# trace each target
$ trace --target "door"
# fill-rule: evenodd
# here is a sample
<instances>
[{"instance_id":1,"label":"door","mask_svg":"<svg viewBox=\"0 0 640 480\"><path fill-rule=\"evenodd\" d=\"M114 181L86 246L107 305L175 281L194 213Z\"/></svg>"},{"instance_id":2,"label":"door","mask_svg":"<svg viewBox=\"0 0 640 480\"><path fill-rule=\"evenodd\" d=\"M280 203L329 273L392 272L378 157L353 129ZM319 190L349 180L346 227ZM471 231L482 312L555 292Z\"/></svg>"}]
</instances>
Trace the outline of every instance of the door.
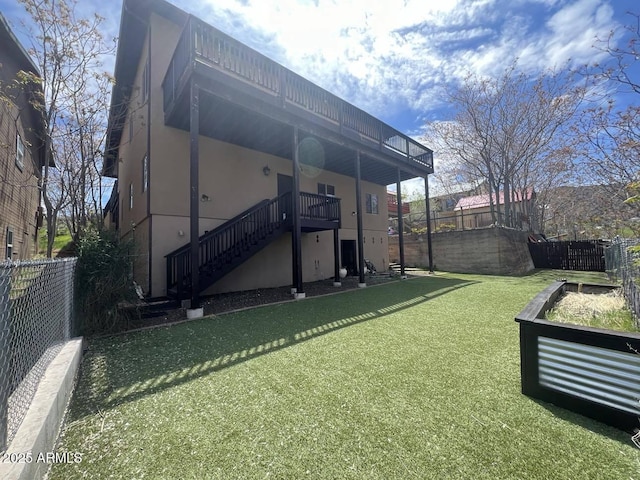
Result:
<instances>
[{"instance_id":1,"label":"door","mask_svg":"<svg viewBox=\"0 0 640 480\"><path fill-rule=\"evenodd\" d=\"M357 263L356 240L341 240L341 250L342 266L346 268L348 275L352 276L357 274Z\"/></svg>"}]
</instances>

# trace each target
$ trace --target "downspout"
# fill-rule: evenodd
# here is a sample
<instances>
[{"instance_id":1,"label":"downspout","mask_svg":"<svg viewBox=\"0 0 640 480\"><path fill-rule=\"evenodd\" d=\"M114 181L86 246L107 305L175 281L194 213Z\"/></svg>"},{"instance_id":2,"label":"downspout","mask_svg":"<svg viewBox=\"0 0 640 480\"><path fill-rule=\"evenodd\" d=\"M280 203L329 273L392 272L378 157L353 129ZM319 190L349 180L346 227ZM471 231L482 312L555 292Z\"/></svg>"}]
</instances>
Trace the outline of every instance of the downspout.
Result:
<instances>
[{"instance_id":1,"label":"downspout","mask_svg":"<svg viewBox=\"0 0 640 480\"><path fill-rule=\"evenodd\" d=\"M153 77L151 74L152 67L151 60L151 55L152 51L151 46L151 21L148 24L148 39L147 60L148 66L147 105L147 145L146 154L147 162L146 166L147 172L147 184L146 189L147 199L148 234L148 252L147 256L148 270L148 296L152 298L152 271L152 237L153 233L152 226L151 207L150 209L151 193L150 185L151 173L151 102L152 98L151 87L151 80Z\"/></svg>"}]
</instances>

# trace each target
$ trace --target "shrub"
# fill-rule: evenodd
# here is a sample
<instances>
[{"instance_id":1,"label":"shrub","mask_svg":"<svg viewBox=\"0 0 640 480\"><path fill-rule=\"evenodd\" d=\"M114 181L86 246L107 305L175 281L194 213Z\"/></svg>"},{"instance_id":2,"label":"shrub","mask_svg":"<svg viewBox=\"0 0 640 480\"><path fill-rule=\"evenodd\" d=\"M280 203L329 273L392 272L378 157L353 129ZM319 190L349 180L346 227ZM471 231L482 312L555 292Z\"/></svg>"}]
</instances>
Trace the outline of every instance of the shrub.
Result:
<instances>
[{"instance_id":1,"label":"shrub","mask_svg":"<svg viewBox=\"0 0 640 480\"><path fill-rule=\"evenodd\" d=\"M83 335L95 335L118 331L127 325L133 314L132 310L119 308L129 302L134 303L137 299L132 278L132 262L134 246L132 241L118 239L115 232L92 228L85 231L78 242L78 261L76 271L77 322L76 327L77 333Z\"/></svg>"},{"instance_id":2,"label":"shrub","mask_svg":"<svg viewBox=\"0 0 640 480\"><path fill-rule=\"evenodd\" d=\"M452 223L441 223L440 225L436 226L435 230L436 234L438 232L444 232L456 230L456 224Z\"/></svg>"}]
</instances>

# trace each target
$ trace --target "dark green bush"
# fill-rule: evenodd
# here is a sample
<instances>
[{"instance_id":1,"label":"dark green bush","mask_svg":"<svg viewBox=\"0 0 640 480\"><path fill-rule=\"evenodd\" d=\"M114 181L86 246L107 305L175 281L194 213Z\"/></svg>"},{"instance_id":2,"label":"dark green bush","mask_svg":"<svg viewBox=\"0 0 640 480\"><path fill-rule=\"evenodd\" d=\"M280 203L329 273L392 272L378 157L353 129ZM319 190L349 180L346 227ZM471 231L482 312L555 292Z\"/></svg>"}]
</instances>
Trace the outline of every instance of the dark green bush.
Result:
<instances>
[{"instance_id":1,"label":"dark green bush","mask_svg":"<svg viewBox=\"0 0 640 480\"><path fill-rule=\"evenodd\" d=\"M132 277L132 263L134 248L133 241L119 239L114 231L100 230L92 228L85 231L79 240L77 248L78 260L76 271L76 333L87 336L115 332L125 329L136 309L122 308L125 304L135 304L137 300Z\"/></svg>"}]
</instances>

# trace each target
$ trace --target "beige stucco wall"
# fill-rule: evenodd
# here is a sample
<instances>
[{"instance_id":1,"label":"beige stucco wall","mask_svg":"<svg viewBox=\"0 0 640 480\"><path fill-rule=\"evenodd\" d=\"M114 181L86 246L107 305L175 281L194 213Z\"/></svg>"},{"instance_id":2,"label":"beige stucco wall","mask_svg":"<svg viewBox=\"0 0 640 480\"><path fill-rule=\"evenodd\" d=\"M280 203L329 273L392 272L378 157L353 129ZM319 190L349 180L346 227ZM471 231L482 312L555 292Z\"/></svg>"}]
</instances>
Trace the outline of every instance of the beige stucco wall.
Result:
<instances>
[{"instance_id":1,"label":"beige stucco wall","mask_svg":"<svg viewBox=\"0 0 640 480\"><path fill-rule=\"evenodd\" d=\"M150 118L141 97L142 74L147 56L146 42L136 77L136 86L129 107L131 112L125 125L120 146L119 179L121 222L122 235L126 235L135 223L135 236L142 256L148 247L150 234L151 252L146 258L151 272L150 280L143 272L144 266L141 260L136 263L135 280L152 296L166 295L166 254L189 242L189 132L165 126L164 119L162 82L182 29L153 13L151 20L151 55ZM199 196L206 195L206 201L199 201L200 216L199 229L200 234L217 226L260 201L276 197L278 173L293 176L291 160L244 148L201 136L199 140ZM291 234L285 234L224 278L205 293L279 286L291 284ZM362 214L365 233L365 255L380 269L388 267L386 187L362 181L362 207L364 211L366 193L378 194L379 214ZM341 239L356 239L356 199L354 178L322 170L318 175L310 176L300 173L300 190L316 194L318 182L335 186L335 195L341 199L342 219ZM302 238L303 282L333 277L333 237L331 231L315 233L305 233ZM149 169L149 193L142 192L142 161L147 150L147 128L150 132ZM129 185L133 185L134 205L129 209ZM263 172L263 167L269 165L270 173L267 177ZM129 121L133 123L131 141L129 135Z\"/></svg>"},{"instance_id":2,"label":"beige stucco wall","mask_svg":"<svg viewBox=\"0 0 640 480\"><path fill-rule=\"evenodd\" d=\"M292 175L292 161L200 136L200 193L208 196L208 201L200 201L200 235L215 227L262 200L277 196L277 173ZM188 132L164 127L168 131L162 142L154 143L151 209L153 218L151 263L153 281L151 288L153 296L164 295L166 287L164 275L166 265L165 254L189 242L189 189L188 166L185 159L181 168L177 168L173 159L188 148ZM291 283L291 243L287 238L287 247L283 246L284 239L268 247L230 274L206 293L287 285ZM339 233L340 239L357 239L356 210L355 179L331 172L322 172L312 179L301 175L301 190L316 193L318 182L335 186L336 196L341 199L342 228ZM303 278L305 282L333 277L333 235L331 231L302 234ZM363 214L365 256L373 262L378 269L387 269L388 263L386 203L379 203L379 214ZM366 193L377 194L379 199L384 197L386 187L362 181L363 211ZM264 165L269 165L271 173L266 177L262 170ZM248 273L254 269L266 269L270 272ZM276 274L275 269L284 270Z\"/></svg>"}]
</instances>

